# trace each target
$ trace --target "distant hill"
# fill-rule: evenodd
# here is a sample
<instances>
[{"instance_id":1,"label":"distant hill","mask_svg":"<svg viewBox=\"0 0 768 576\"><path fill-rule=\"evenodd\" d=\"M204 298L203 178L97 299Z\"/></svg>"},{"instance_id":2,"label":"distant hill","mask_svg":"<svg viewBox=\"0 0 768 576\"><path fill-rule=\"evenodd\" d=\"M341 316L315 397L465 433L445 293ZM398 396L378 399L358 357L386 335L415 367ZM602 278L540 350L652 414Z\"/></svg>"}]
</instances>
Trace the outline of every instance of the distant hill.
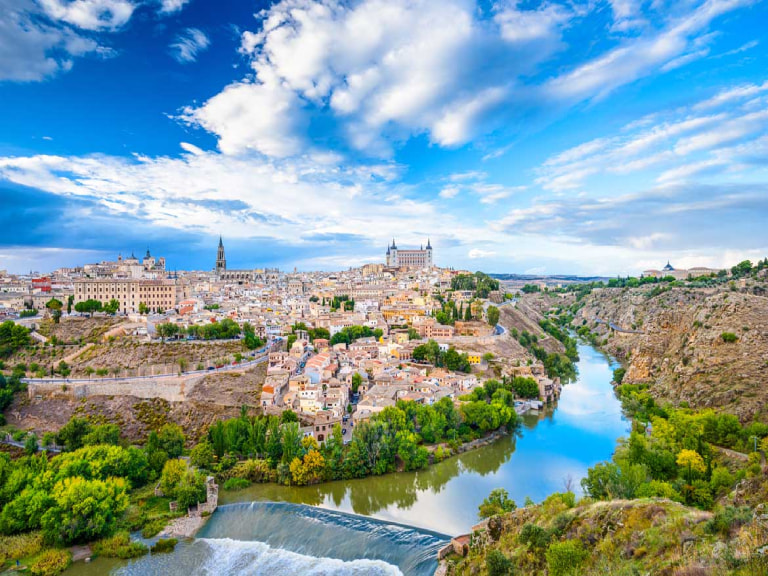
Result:
<instances>
[{"instance_id":1,"label":"distant hill","mask_svg":"<svg viewBox=\"0 0 768 576\"><path fill-rule=\"evenodd\" d=\"M571 275L539 275L521 274L499 273L493 273L488 275L500 281L503 281L536 282L534 281L553 282L584 283L600 281L607 282L609 277L591 276L586 277Z\"/></svg>"}]
</instances>

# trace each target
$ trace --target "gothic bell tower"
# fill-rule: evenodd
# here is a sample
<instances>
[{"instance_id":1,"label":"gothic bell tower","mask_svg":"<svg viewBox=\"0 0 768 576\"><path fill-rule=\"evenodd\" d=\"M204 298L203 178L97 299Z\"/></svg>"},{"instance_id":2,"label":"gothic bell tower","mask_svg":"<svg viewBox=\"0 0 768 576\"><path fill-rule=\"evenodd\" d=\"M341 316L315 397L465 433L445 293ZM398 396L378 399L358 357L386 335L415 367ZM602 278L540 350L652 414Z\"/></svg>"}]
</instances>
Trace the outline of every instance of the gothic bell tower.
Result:
<instances>
[{"instance_id":1,"label":"gothic bell tower","mask_svg":"<svg viewBox=\"0 0 768 576\"><path fill-rule=\"evenodd\" d=\"M226 271L226 261L224 248L223 243L221 235L220 237L218 248L217 255L215 270L217 274L221 274L222 272Z\"/></svg>"}]
</instances>

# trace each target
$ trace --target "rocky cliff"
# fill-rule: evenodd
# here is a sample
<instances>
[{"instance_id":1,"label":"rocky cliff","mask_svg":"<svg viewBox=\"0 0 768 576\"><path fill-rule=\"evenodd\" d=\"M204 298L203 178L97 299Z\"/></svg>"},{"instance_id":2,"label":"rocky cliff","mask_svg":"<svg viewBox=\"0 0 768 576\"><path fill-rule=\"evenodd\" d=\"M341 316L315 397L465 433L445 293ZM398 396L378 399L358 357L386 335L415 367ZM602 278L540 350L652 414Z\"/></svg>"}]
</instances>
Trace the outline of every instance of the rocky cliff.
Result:
<instances>
[{"instance_id":1,"label":"rocky cliff","mask_svg":"<svg viewBox=\"0 0 768 576\"><path fill-rule=\"evenodd\" d=\"M597 289L586 297L573 322L575 328L587 325L604 349L622 361L627 370L624 382L648 382L655 397L678 405L683 402L697 408L713 407L736 414L743 422L756 418L768 421L768 299L753 289L735 290L727 284L718 288L656 287Z\"/></svg>"}]
</instances>

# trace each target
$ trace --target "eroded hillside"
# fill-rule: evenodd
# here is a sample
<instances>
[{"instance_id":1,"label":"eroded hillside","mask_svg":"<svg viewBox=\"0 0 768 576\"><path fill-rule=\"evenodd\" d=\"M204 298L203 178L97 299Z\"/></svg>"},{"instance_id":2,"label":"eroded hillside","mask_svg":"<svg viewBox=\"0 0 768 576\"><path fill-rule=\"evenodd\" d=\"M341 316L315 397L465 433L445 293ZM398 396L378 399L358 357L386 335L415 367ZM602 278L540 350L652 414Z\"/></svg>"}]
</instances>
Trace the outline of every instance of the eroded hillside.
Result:
<instances>
[{"instance_id":1,"label":"eroded hillside","mask_svg":"<svg viewBox=\"0 0 768 576\"><path fill-rule=\"evenodd\" d=\"M648 382L655 397L678 404L685 402L696 408L719 408L735 414L743 421L768 418L768 298L751 290L735 290L725 285L719 288L656 287L597 289L587 296L573 323L576 328L586 325L595 334L603 348L622 361L627 370L624 382Z\"/></svg>"}]
</instances>

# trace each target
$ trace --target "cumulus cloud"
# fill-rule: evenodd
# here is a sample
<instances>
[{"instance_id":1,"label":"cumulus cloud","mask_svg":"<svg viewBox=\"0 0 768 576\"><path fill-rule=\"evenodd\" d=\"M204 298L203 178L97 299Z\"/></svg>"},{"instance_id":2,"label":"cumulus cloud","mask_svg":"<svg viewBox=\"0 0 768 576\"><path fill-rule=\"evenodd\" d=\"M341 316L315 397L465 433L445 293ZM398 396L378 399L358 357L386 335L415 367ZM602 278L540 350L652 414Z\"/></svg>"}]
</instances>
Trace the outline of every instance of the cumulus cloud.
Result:
<instances>
[{"instance_id":1,"label":"cumulus cloud","mask_svg":"<svg viewBox=\"0 0 768 576\"><path fill-rule=\"evenodd\" d=\"M509 104L513 79L531 72L560 42L559 29L567 25L573 12L555 3L536 10L521 10L514 2L498 6L489 21L473 0L362 0L351 4L317 0L283 0L260 13L262 29L243 33L241 51L250 61L254 76L232 86L249 85L249 99L242 99L243 91L226 89L223 96L187 113L188 120L208 116L206 128L230 143L221 147L231 153L251 146L269 153L257 144L269 137L272 127L260 122L252 124L240 118L253 119L253 109L262 109L265 100L280 99L290 117L309 113L332 116L339 124L341 134L352 147L378 156L391 153L391 142L422 133L441 146L459 146L496 124L491 119L493 112ZM231 97L238 114L214 120L205 109ZM238 123L237 147L232 147L230 122Z\"/></svg>"},{"instance_id":2,"label":"cumulus cloud","mask_svg":"<svg viewBox=\"0 0 768 576\"><path fill-rule=\"evenodd\" d=\"M94 31L99 30L114 30L126 24L130 19L135 8L134 4L127 0L38 0L45 11L50 17L67 23L82 29Z\"/></svg>"},{"instance_id":3,"label":"cumulus cloud","mask_svg":"<svg viewBox=\"0 0 768 576\"><path fill-rule=\"evenodd\" d=\"M181 10L190 0L160 0L160 12L165 14L169 14L177 12Z\"/></svg>"},{"instance_id":4,"label":"cumulus cloud","mask_svg":"<svg viewBox=\"0 0 768 576\"><path fill-rule=\"evenodd\" d=\"M359 0L348 4L329 0L282 0L259 12L259 29L243 32L240 51L249 61L252 74L229 86L209 101L185 110L185 121L201 126L218 137L221 150L230 155L255 150L278 157L307 151L305 127L316 120L337 130L331 137L371 156L390 156L395 145L413 136L426 135L432 143L445 147L461 146L529 114L551 115L581 101L599 98L642 77L679 68L707 54L715 37L707 29L717 17L747 4L752 0L694 0L672 10L658 8L653 18L641 19L643 3L632 0L613 0L614 29L639 31L610 44L594 58L559 61L554 57L568 47L564 36L595 7L589 3L544 2L535 7L513 0L506 0L489 7L472 0ZM275 109L288 122L277 128L274 122L258 118L264 109ZM538 74L549 66L550 74Z\"/></svg>"},{"instance_id":5,"label":"cumulus cloud","mask_svg":"<svg viewBox=\"0 0 768 576\"><path fill-rule=\"evenodd\" d=\"M86 1L67 3L56 0L42 0L39 5L32 0L0 0L0 81L32 82L40 81L72 68L75 58L91 54L102 57L109 57L113 52L88 35L84 35L78 29L86 31L112 29L123 25L130 17L133 9L131 4L120 0Z\"/></svg>"},{"instance_id":6,"label":"cumulus cloud","mask_svg":"<svg viewBox=\"0 0 768 576\"><path fill-rule=\"evenodd\" d=\"M206 50L210 44L210 40L206 34L201 30L197 28L186 28L184 31L177 35L174 41L169 47L172 57L181 63L190 63L196 61L200 53Z\"/></svg>"}]
</instances>

